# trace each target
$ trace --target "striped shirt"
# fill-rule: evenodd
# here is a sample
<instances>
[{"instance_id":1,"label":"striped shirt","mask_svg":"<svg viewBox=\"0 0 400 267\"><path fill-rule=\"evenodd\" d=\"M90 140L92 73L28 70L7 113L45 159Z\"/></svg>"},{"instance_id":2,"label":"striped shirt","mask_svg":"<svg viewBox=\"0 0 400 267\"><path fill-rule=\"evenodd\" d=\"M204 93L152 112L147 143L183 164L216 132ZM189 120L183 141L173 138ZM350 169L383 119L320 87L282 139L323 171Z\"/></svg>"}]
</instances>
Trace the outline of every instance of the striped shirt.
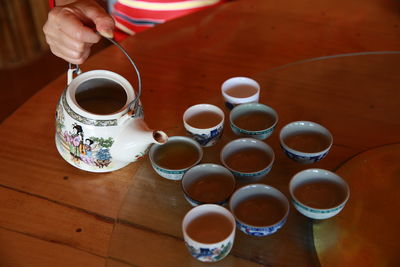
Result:
<instances>
[{"instance_id":1,"label":"striped shirt","mask_svg":"<svg viewBox=\"0 0 400 267\"><path fill-rule=\"evenodd\" d=\"M227 1L228 0L117 0L113 7L112 15L116 23L117 29L126 34L131 35L165 22L169 20L189 14L209 7L215 6ZM116 39L122 39L121 36Z\"/></svg>"}]
</instances>

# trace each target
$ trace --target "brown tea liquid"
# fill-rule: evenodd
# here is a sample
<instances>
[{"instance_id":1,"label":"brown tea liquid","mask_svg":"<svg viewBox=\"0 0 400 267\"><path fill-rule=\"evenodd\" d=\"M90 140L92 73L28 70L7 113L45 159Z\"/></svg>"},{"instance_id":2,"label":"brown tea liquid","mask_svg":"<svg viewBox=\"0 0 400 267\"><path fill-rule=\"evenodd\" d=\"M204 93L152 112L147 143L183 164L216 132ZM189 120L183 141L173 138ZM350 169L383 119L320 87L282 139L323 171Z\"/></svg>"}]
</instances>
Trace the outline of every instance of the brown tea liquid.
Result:
<instances>
[{"instance_id":1,"label":"brown tea liquid","mask_svg":"<svg viewBox=\"0 0 400 267\"><path fill-rule=\"evenodd\" d=\"M109 114L114 113L122 109L125 105L127 100L127 96L125 91L123 87L117 83L106 79L93 79L83 83L78 87L76 91L75 98L79 106L85 110L91 113L100 114Z\"/></svg>"},{"instance_id":2,"label":"brown tea liquid","mask_svg":"<svg viewBox=\"0 0 400 267\"><path fill-rule=\"evenodd\" d=\"M258 131L270 128L274 123L275 121L274 117L270 114L265 112L259 111L250 111L252 112L247 112L239 116L235 119L234 118L233 122L237 127L250 131Z\"/></svg>"},{"instance_id":3,"label":"brown tea liquid","mask_svg":"<svg viewBox=\"0 0 400 267\"><path fill-rule=\"evenodd\" d=\"M177 140L178 141L170 141L165 144L160 146L154 154L154 160L156 164L163 168L168 169L181 169L186 168L196 163L199 157L199 152L195 146L186 142L181 141Z\"/></svg>"},{"instance_id":4,"label":"brown tea liquid","mask_svg":"<svg viewBox=\"0 0 400 267\"><path fill-rule=\"evenodd\" d=\"M300 132L295 134L288 136L284 139L284 143L289 147L295 150L307 153L313 153L320 152L324 150L329 147L330 143L329 138L322 134L317 132Z\"/></svg>"},{"instance_id":5,"label":"brown tea liquid","mask_svg":"<svg viewBox=\"0 0 400 267\"><path fill-rule=\"evenodd\" d=\"M316 180L299 185L294 191L294 196L302 203L310 207L320 209L326 209L333 208L339 205L344 201L346 197L346 193L342 186L336 182L330 181L323 179L319 179L321 180Z\"/></svg>"},{"instance_id":6,"label":"brown tea liquid","mask_svg":"<svg viewBox=\"0 0 400 267\"><path fill-rule=\"evenodd\" d=\"M256 195L244 200L238 204L234 210L234 213L239 220L247 224L254 226L268 226L276 223L283 218L286 212L285 206L282 202L275 198L271 196L267 195Z\"/></svg>"},{"instance_id":7,"label":"brown tea liquid","mask_svg":"<svg viewBox=\"0 0 400 267\"><path fill-rule=\"evenodd\" d=\"M260 171L268 166L272 159L272 157L261 149L253 148L244 148L233 153L226 158L226 164L232 169L236 171L248 173Z\"/></svg>"},{"instance_id":8,"label":"brown tea liquid","mask_svg":"<svg viewBox=\"0 0 400 267\"><path fill-rule=\"evenodd\" d=\"M189 236L194 240L201 243L214 243L222 241L229 236L233 229L233 225L229 219L223 215L213 212L209 213L198 217L188 224L186 231Z\"/></svg>"},{"instance_id":9,"label":"brown tea liquid","mask_svg":"<svg viewBox=\"0 0 400 267\"><path fill-rule=\"evenodd\" d=\"M193 182L188 186L186 190L189 196L195 200L204 203L217 203L226 200L234 190L234 184L231 177L221 174L208 174L210 175L205 175Z\"/></svg>"},{"instance_id":10,"label":"brown tea liquid","mask_svg":"<svg viewBox=\"0 0 400 267\"><path fill-rule=\"evenodd\" d=\"M243 84L244 85L237 85L233 86L225 91L225 93L233 97L240 98L246 98L251 96L257 93L257 89L252 86Z\"/></svg>"},{"instance_id":11,"label":"brown tea liquid","mask_svg":"<svg viewBox=\"0 0 400 267\"><path fill-rule=\"evenodd\" d=\"M200 112L189 117L186 122L191 126L195 128L202 129L212 128L213 127L217 125L221 122L222 118L220 115L214 112L208 111L203 111L205 112Z\"/></svg>"}]
</instances>

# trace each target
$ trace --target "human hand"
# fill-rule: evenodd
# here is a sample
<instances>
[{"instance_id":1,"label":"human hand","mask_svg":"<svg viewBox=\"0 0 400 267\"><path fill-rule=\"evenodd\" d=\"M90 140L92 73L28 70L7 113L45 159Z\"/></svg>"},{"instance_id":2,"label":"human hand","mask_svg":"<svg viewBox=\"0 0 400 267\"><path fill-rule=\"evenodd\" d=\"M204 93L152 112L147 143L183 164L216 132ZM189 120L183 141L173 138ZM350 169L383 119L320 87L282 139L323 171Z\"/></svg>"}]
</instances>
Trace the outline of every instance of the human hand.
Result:
<instances>
[{"instance_id":1,"label":"human hand","mask_svg":"<svg viewBox=\"0 0 400 267\"><path fill-rule=\"evenodd\" d=\"M114 22L111 16L98 4L92 0L79 0L67 5L55 7L49 12L47 20L43 27L43 31L45 35L47 44L48 43L53 54L73 64L81 64L89 57L91 46L95 43L99 42L101 38L95 31L96 30L102 35L109 38L113 37Z\"/></svg>"}]
</instances>

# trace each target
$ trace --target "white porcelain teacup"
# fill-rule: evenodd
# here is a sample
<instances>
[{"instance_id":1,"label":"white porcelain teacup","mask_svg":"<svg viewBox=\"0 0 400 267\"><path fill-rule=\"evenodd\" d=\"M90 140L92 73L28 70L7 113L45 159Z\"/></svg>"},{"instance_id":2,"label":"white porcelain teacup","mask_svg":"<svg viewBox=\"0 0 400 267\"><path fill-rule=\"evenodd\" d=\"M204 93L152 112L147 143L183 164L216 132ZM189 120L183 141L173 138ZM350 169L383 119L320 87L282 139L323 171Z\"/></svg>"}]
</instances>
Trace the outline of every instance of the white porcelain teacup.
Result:
<instances>
[{"instance_id":1,"label":"white porcelain teacup","mask_svg":"<svg viewBox=\"0 0 400 267\"><path fill-rule=\"evenodd\" d=\"M158 145L156 144L151 147L149 153L149 158L152 166L156 173L162 177L171 180L180 180L186 171L200 162L203 156L203 148L194 140L185 136L174 136L169 138L165 144Z\"/></svg>"},{"instance_id":2,"label":"white porcelain teacup","mask_svg":"<svg viewBox=\"0 0 400 267\"><path fill-rule=\"evenodd\" d=\"M229 205L231 211L236 219L237 227L246 234L254 236L265 236L273 234L283 227L287 219L289 212L289 202L283 193L271 186L263 184L251 184L238 189L232 196Z\"/></svg>"},{"instance_id":3,"label":"white porcelain teacup","mask_svg":"<svg viewBox=\"0 0 400 267\"><path fill-rule=\"evenodd\" d=\"M274 162L275 156L274 152L271 147L262 141L252 138L240 138L231 141L224 146L220 154L220 159L223 165L231 171L237 179L243 182L254 182L259 180L268 174L272 167Z\"/></svg>"},{"instance_id":4,"label":"white porcelain teacup","mask_svg":"<svg viewBox=\"0 0 400 267\"><path fill-rule=\"evenodd\" d=\"M214 145L222 135L224 123L224 112L218 107L214 105L208 104L198 104L190 107L184 112L183 116L183 120L184 126L186 130L194 140L195 140L202 146L206 147Z\"/></svg>"},{"instance_id":5,"label":"white porcelain teacup","mask_svg":"<svg viewBox=\"0 0 400 267\"><path fill-rule=\"evenodd\" d=\"M305 216L314 219L326 219L335 216L343 209L349 198L350 194L350 190L348 185L345 180L336 174L330 171L322 169L308 169L299 172L293 176L289 184L289 189L292 199L293 204L298 211Z\"/></svg>"},{"instance_id":6,"label":"white porcelain teacup","mask_svg":"<svg viewBox=\"0 0 400 267\"><path fill-rule=\"evenodd\" d=\"M263 140L269 137L273 132L277 124L278 120L278 115L276 111L272 108L266 105L258 103L248 103L239 105L232 109L230 113L230 125L232 130L236 135L241 136L250 137L258 139Z\"/></svg>"},{"instance_id":7,"label":"white porcelain teacup","mask_svg":"<svg viewBox=\"0 0 400 267\"><path fill-rule=\"evenodd\" d=\"M182 230L185 243L191 255L198 260L204 262L216 262L226 257L230 252L234 242L236 226L234 217L229 210L219 205L211 204L204 204L191 209L185 216L182 223Z\"/></svg>"},{"instance_id":8,"label":"white porcelain teacup","mask_svg":"<svg viewBox=\"0 0 400 267\"><path fill-rule=\"evenodd\" d=\"M291 159L302 164L307 164L314 163L321 160L327 155L333 143L333 138L328 129L317 123L309 121L295 121L286 125L281 129L279 137L281 147L286 155Z\"/></svg>"},{"instance_id":9,"label":"white porcelain teacup","mask_svg":"<svg viewBox=\"0 0 400 267\"><path fill-rule=\"evenodd\" d=\"M232 77L224 82L221 87L222 94L225 105L228 109L232 109L236 106L240 104L249 103L257 103L259 100L260 90L260 86L257 81L247 77Z\"/></svg>"},{"instance_id":10,"label":"white porcelain teacup","mask_svg":"<svg viewBox=\"0 0 400 267\"><path fill-rule=\"evenodd\" d=\"M197 165L187 171L183 176L181 183L183 192L186 200L193 206L204 204L217 204L222 205L226 203L234 191L236 182L232 173L226 168L220 165L209 163Z\"/></svg>"}]
</instances>

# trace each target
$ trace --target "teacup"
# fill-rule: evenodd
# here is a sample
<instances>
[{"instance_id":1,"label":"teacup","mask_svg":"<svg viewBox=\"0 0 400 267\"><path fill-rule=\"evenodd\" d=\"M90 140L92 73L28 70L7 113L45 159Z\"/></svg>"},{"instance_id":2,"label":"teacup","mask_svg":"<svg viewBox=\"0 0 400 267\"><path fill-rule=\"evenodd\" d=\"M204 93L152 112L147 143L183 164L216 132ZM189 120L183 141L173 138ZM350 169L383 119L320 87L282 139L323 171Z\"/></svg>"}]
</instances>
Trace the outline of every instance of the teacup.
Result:
<instances>
[{"instance_id":1,"label":"teacup","mask_svg":"<svg viewBox=\"0 0 400 267\"><path fill-rule=\"evenodd\" d=\"M225 105L228 109L232 109L236 106L240 104L249 103L257 103L259 100L260 90L260 86L257 81L250 78L244 77L234 77L227 80L222 84L221 89Z\"/></svg>"},{"instance_id":2,"label":"teacup","mask_svg":"<svg viewBox=\"0 0 400 267\"><path fill-rule=\"evenodd\" d=\"M245 136L263 140L269 137L273 132L275 128L278 121L278 115L276 111L272 108L266 105L257 103L240 104L231 110L230 115L230 125L232 130L236 135L241 136Z\"/></svg>"},{"instance_id":3,"label":"teacup","mask_svg":"<svg viewBox=\"0 0 400 267\"><path fill-rule=\"evenodd\" d=\"M333 138L329 130L317 123L308 121L296 121L288 124L281 129L279 138L281 147L286 155L291 159L302 164L308 164L317 162L324 158L328 153L333 143Z\"/></svg>"},{"instance_id":4,"label":"teacup","mask_svg":"<svg viewBox=\"0 0 400 267\"><path fill-rule=\"evenodd\" d=\"M298 211L305 216L312 219L326 219L335 216L343 209L349 198L350 194L350 190L346 181L336 174L330 171L322 169L308 169L299 172L293 176L289 184L289 189L292 199L293 204Z\"/></svg>"},{"instance_id":5,"label":"teacup","mask_svg":"<svg viewBox=\"0 0 400 267\"><path fill-rule=\"evenodd\" d=\"M169 138L165 144L159 145L154 145L150 148L149 157L153 169L162 177L172 180L180 180L186 171L200 162L203 156L203 151L201 146L191 138L183 136L174 136Z\"/></svg>"},{"instance_id":6,"label":"teacup","mask_svg":"<svg viewBox=\"0 0 400 267\"><path fill-rule=\"evenodd\" d=\"M182 230L185 243L191 255L198 260L204 262L216 262L222 259L228 255L234 243L235 231L236 227L234 218L230 211L220 205L210 204L205 204L192 208L185 216L182 223Z\"/></svg>"},{"instance_id":7,"label":"teacup","mask_svg":"<svg viewBox=\"0 0 400 267\"><path fill-rule=\"evenodd\" d=\"M229 205L230 209L236 220L237 227L246 234L254 236L265 236L270 235L278 231L286 222L289 212L289 202L285 195L278 190L270 186L263 184L250 184L235 191L230 200Z\"/></svg>"},{"instance_id":8,"label":"teacup","mask_svg":"<svg viewBox=\"0 0 400 267\"><path fill-rule=\"evenodd\" d=\"M183 116L183 120L184 126L186 130L191 136L195 140L202 146L206 147L214 145L221 136L223 131L224 119L224 112L218 107L214 105L208 104L198 104L190 107L184 112Z\"/></svg>"},{"instance_id":9,"label":"teacup","mask_svg":"<svg viewBox=\"0 0 400 267\"><path fill-rule=\"evenodd\" d=\"M220 165L207 163L195 166L188 170L183 176L181 183L185 198L192 206L195 206L203 204L217 204L221 205L225 204L234 191L235 189L235 179L232 173L227 169Z\"/></svg>"},{"instance_id":10,"label":"teacup","mask_svg":"<svg viewBox=\"0 0 400 267\"><path fill-rule=\"evenodd\" d=\"M262 141L252 138L239 138L241 139L236 139L226 144L221 151L220 155L220 159L223 165L233 173L235 177L245 182L253 182L262 178L268 174L272 167L275 157L274 153L271 147Z\"/></svg>"}]
</instances>

